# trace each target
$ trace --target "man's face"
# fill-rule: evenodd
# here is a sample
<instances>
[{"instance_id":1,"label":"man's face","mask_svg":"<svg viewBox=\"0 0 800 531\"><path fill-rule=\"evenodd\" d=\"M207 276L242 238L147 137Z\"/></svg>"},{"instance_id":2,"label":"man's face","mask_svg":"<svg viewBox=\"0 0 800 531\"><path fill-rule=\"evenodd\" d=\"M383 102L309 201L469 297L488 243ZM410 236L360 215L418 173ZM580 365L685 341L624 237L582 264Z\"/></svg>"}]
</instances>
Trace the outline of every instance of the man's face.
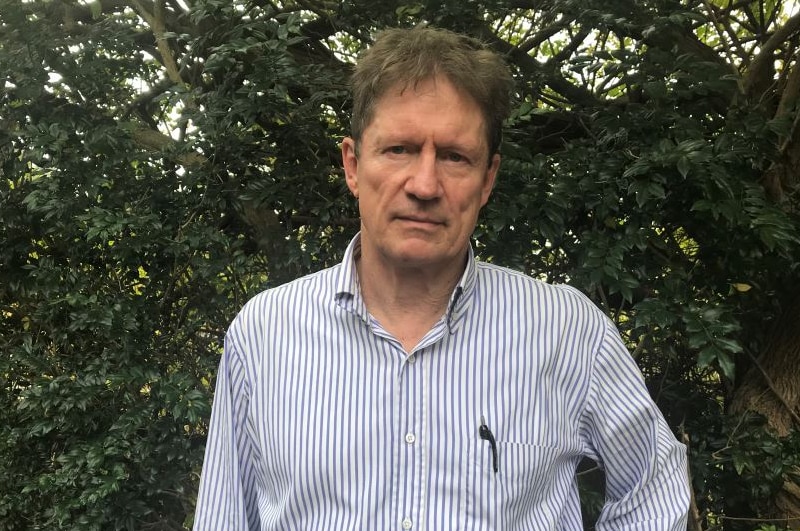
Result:
<instances>
[{"instance_id":1,"label":"man's face","mask_svg":"<svg viewBox=\"0 0 800 531\"><path fill-rule=\"evenodd\" d=\"M389 91L376 103L372 121L363 132L357 155L355 141L349 137L343 141L342 152L347 185L359 201L362 236L362 255L374 257L392 267L411 268L461 268L468 240L474 229L479 211L489 198L500 162L499 154L489 157L484 120L478 104L443 78L435 78L401 92L398 87Z\"/></svg>"}]
</instances>

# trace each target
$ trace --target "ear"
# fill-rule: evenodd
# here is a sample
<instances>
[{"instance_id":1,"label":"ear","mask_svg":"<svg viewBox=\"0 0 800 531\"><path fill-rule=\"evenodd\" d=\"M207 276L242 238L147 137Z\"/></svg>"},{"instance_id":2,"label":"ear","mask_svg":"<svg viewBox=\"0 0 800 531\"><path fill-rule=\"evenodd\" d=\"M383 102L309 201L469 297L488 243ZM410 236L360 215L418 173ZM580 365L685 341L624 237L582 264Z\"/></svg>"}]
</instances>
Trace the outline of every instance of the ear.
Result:
<instances>
[{"instance_id":1,"label":"ear","mask_svg":"<svg viewBox=\"0 0 800 531\"><path fill-rule=\"evenodd\" d=\"M499 154L495 154L492 158L488 168L487 168L483 185L481 192L481 206L484 206L488 201L495 183L498 170L499 170L501 158Z\"/></svg>"},{"instance_id":2,"label":"ear","mask_svg":"<svg viewBox=\"0 0 800 531\"><path fill-rule=\"evenodd\" d=\"M346 184L355 198L358 198L358 179L357 175L358 161L356 150L356 141L350 137L346 137L342 142L341 146L343 166L345 174Z\"/></svg>"}]
</instances>

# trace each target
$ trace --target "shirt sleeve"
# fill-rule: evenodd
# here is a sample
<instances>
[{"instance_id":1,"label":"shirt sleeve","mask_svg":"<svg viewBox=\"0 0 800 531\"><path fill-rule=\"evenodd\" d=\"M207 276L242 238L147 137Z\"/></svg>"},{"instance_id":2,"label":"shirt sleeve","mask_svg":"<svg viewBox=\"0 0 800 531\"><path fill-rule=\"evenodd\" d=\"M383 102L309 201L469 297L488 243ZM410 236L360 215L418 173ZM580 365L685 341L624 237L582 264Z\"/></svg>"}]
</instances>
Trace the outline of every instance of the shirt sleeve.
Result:
<instances>
[{"instance_id":1,"label":"shirt sleeve","mask_svg":"<svg viewBox=\"0 0 800 531\"><path fill-rule=\"evenodd\" d=\"M686 531L689 496L686 449L675 437L647 391L642 375L610 320L606 319L605 331L595 359L589 396L587 400L584 428L593 456L606 471L606 501L596 525L597 531Z\"/></svg>"},{"instance_id":2,"label":"shirt sleeve","mask_svg":"<svg viewBox=\"0 0 800 531\"><path fill-rule=\"evenodd\" d=\"M247 411L250 399L250 390L234 333L230 330L225 339L224 353L219 367L195 515L193 531L242 531L259 529L256 499L255 482L252 463L253 445L246 429Z\"/></svg>"}]
</instances>

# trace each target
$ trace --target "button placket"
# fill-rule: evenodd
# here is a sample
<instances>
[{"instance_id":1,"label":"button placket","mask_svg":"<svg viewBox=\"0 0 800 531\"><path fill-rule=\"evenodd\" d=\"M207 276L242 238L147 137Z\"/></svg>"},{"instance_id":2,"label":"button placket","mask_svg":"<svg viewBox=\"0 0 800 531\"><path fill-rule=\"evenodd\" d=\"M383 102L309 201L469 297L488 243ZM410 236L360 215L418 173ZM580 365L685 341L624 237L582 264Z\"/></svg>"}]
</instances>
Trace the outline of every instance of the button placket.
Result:
<instances>
[{"instance_id":1,"label":"button placket","mask_svg":"<svg viewBox=\"0 0 800 531\"><path fill-rule=\"evenodd\" d=\"M400 407L399 426L402 439L400 452L399 495L396 515L402 528L408 530L414 526L414 521L418 520L423 510L424 500L425 473L421 431L424 426L424 404L425 396L422 363L416 363L418 354L407 355L401 371L400 394L399 401Z\"/></svg>"}]
</instances>

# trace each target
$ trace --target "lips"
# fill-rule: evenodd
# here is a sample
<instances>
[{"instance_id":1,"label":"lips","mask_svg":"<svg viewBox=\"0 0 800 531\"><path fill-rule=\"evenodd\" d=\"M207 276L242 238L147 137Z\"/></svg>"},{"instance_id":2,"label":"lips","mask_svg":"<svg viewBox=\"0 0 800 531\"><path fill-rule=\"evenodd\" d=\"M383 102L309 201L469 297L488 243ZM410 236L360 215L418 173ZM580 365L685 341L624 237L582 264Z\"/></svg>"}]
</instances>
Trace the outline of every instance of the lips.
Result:
<instances>
[{"instance_id":1,"label":"lips","mask_svg":"<svg viewBox=\"0 0 800 531\"><path fill-rule=\"evenodd\" d=\"M444 222L437 219L425 216L411 215L400 215L395 218L402 221L425 224L440 225L444 224Z\"/></svg>"}]
</instances>

